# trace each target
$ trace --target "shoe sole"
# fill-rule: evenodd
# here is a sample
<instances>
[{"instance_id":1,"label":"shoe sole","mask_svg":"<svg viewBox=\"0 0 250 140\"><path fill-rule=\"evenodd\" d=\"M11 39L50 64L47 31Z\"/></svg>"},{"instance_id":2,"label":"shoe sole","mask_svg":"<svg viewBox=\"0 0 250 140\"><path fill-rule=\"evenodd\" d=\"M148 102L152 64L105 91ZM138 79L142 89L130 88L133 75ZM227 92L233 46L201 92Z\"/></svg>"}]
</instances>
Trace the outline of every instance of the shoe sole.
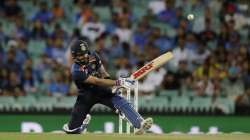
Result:
<instances>
[{"instance_id":1,"label":"shoe sole","mask_svg":"<svg viewBox=\"0 0 250 140\"><path fill-rule=\"evenodd\" d=\"M144 120L142 124L142 128L138 129L135 133L136 135L140 135L144 134L146 130L150 129L153 123L153 119L152 118L148 118Z\"/></svg>"}]
</instances>

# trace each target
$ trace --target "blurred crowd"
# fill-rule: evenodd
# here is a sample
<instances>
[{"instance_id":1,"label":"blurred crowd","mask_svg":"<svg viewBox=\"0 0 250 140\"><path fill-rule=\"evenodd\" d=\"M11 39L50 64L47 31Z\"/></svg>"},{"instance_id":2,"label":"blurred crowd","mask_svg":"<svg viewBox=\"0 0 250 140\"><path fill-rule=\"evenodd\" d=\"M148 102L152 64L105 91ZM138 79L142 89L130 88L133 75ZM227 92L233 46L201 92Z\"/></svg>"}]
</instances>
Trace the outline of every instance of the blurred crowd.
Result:
<instances>
[{"instance_id":1,"label":"blurred crowd","mask_svg":"<svg viewBox=\"0 0 250 140\"><path fill-rule=\"evenodd\" d=\"M154 96L162 90L176 90L180 96L190 93L194 96L209 96L215 98L219 96L224 96L230 98L240 105L250 105L250 13L249 6L246 1L226 0L140 0L102 0L98 1L92 0L1 0L0 6L0 95L7 96L42 95L51 96L77 95L77 91L75 86L72 82L70 75L69 51L68 44L73 39L89 38L91 45L91 49L96 51L100 56L106 68L114 78L124 75L128 75L135 70L166 51L172 51L174 55L173 59L163 67L151 73L139 83L140 96ZM195 19L187 20L187 14L193 14ZM31 52L39 52L37 55Z\"/></svg>"}]
</instances>

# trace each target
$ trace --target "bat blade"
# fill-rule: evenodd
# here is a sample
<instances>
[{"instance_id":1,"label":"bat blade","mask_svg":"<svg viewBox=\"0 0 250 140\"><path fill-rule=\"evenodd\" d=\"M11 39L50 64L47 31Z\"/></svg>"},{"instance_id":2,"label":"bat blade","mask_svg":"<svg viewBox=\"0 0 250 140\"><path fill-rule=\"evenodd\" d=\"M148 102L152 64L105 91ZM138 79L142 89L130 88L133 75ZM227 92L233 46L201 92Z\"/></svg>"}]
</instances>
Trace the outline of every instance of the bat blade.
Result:
<instances>
[{"instance_id":1,"label":"bat blade","mask_svg":"<svg viewBox=\"0 0 250 140\"><path fill-rule=\"evenodd\" d=\"M167 62L171 59L173 58L173 54L170 52L166 52L168 53L163 54L160 56L151 61L142 67L138 70L133 73L130 77L131 78L137 80L141 79L143 77L149 73L150 72L158 68Z\"/></svg>"}]
</instances>

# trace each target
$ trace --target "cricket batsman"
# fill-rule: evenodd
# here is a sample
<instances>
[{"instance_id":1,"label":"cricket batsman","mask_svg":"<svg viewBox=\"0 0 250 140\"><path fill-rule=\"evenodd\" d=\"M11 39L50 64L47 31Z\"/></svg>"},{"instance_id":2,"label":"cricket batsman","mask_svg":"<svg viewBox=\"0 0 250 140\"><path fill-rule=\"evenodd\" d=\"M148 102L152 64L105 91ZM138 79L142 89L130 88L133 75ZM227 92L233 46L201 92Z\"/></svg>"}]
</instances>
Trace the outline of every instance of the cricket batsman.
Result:
<instances>
[{"instance_id":1,"label":"cricket batsman","mask_svg":"<svg viewBox=\"0 0 250 140\"><path fill-rule=\"evenodd\" d=\"M118 88L122 87L129 88L134 88L135 80L128 78L120 78L117 80L111 80L109 75L106 71L99 57L96 52L90 51L89 47L89 43L85 40L73 40L70 44L71 54L74 62L71 68L71 72L72 78L78 89L79 94L73 108L71 115L70 121L66 124L64 124L63 129L66 133L71 134L79 134L85 130L91 118L89 114L91 109L95 104L99 103L107 106L113 109L113 110L117 110L124 115L129 122L137 129L135 134L143 134L152 126L153 122L152 118L143 119L141 115L137 112L127 100L120 96L118 92L112 92L111 88L115 86Z\"/></svg>"}]
</instances>

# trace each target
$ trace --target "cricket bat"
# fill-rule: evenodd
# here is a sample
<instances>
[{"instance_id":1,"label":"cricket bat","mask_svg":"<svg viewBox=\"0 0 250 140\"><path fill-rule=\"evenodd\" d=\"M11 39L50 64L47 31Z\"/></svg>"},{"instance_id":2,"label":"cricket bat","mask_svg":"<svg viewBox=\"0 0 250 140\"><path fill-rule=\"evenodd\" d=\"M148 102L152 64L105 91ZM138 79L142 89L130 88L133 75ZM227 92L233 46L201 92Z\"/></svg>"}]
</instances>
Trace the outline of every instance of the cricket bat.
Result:
<instances>
[{"instance_id":1,"label":"cricket bat","mask_svg":"<svg viewBox=\"0 0 250 140\"><path fill-rule=\"evenodd\" d=\"M150 72L160 67L171 59L173 58L173 54L171 52L167 52L158 57L154 59L142 67L138 70L133 73L130 77L131 78L137 80L141 79L143 77L149 73Z\"/></svg>"}]
</instances>

